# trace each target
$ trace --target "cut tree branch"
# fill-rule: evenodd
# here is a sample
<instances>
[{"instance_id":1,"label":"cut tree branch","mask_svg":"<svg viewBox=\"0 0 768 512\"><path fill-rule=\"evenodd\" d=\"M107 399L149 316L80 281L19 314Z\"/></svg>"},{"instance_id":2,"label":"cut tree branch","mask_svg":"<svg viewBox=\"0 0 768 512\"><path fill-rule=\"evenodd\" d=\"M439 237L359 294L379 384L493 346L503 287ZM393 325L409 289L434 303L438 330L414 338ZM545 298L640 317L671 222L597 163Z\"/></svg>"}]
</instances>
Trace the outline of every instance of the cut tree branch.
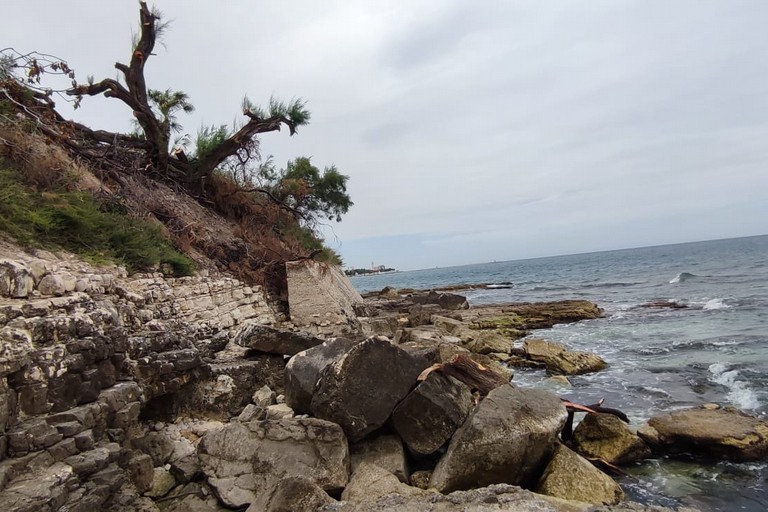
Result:
<instances>
[{"instance_id":1,"label":"cut tree branch","mask_svg":"<svg viewBox=\"0 0 768 512\"><path fill-rule=\"evenodd\" d=\"M420 374L417 380L422 381L426 379L431 372L435 371L439 371L444 374L453 377L479 392L481 396L484 396L494 389L498 387L509 383L509 379L505 376L476 362L464 354L456 354L448 363L436 364L429 367Z\"/></svg>"},{"instance_id":2,"label":"cut tree branch","mask_svg":"<svg viewBox=\"0 0 768 512\"><path fill-rule=\"evenodd\" d=\"M201 177L209 174L229 157L235 154L251 139L257 134L275 131L280 131L282 123L289 127L291 135L296 134L296 124L283 115L277 115L264 119L257 116L246 109L243 114L248 117L249 121L234 134L225 140L203 159L197 163L198 169Z\"/></svg>"}]
</instances>

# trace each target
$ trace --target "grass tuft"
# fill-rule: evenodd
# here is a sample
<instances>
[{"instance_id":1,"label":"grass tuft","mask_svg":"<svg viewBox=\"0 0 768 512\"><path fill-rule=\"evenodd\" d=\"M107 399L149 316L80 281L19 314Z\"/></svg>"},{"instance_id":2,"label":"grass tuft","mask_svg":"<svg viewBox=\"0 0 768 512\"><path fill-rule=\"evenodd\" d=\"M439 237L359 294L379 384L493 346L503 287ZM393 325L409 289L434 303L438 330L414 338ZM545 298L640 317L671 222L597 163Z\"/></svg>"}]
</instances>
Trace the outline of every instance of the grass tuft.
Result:
<instances>
[{"instance_id":1,"label":"grass tuft","mask_svg":"<svg viewBox=\"0 0 768 512\"><path fill-rule=\"evenodd\" d=\"M142 271L169 266L171 274L177 276L191 275L194 271L194 262L180 252L164 237L160 227L152 223L121 214L118 208L101 205L90 193L75 191L39 191L25 183L25 176L6 161L0 161L0 230L25 245L43 247L56 246L75 253L95 263L117 262L126 266L129 271Z\"/></svg>"}]
</instances>

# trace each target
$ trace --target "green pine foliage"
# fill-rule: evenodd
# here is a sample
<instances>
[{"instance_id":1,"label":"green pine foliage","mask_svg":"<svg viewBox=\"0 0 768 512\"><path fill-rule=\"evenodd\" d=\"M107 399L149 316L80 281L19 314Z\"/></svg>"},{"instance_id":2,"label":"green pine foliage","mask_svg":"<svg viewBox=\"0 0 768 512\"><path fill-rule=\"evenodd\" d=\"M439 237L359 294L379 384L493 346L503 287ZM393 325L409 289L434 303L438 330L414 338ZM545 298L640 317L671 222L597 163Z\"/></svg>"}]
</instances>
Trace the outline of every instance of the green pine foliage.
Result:
<instances>
[{"instance_id":1,"label":"green pine foliage","mask_svg":"<svg viewBox=\"0 0 768 512\"><path fill-rule=\"evenodd\" d=\"M314 257L315 260L339 266L343 266L343 261L340 255L332 249L324 245L324 240L317 235L313 230L297 223L293 223L283 228L283 232L290 238L297 241L307 254L320 250L321 252Z\"/></svg>"},{"instance_id":2,"label":"green pine foliage","mask_svg":"<svg viewBox=\"0 0 768 512\"><path fill-rule=\"evenodd\" d=\"M341 174L334 166L326 167L322 172L312 164L309 157L300 157L288 163L287 168L281 172L277 182L271 186L274 195L283 201L311 218L321 217L339 222L353 204L347 192L346 187L348 176Z\"/></svg>"}]
</instances>

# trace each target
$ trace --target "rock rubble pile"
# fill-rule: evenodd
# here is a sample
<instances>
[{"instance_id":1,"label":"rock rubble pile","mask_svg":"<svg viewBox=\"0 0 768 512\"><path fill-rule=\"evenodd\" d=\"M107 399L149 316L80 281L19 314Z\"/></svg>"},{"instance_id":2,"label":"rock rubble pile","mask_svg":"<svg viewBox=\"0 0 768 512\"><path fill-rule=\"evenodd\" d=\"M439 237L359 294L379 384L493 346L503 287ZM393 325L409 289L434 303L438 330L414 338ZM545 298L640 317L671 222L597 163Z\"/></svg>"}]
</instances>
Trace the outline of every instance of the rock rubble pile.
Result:
<instances>
[{"instance_id":1,"label":"rock rubble pile","mask_svg":"<svg viewBox=\"0 0 768 512\"><path fill-rule=\"evenodd\" d=\"M764 459L768 450L768 425L737 411L708 407L653 418L637 431L613 415L589 413L568 437L561 434L573 417L560 398L544 390L515 387L510 367L516 364L545 366L551 373L571 374L596 371L606 364L595 355L569 352L565 347L532 338L517 341L532 330L563 322L595 318L602 313L595 305L581 300L470 309L462 297L440 292L407 297L394 292L358 303L349 288L333 291L337 276L295 265L297 279L287 289L301 289L301 320L279 323L262 290L221 275L166 280L161 274L129 276L119 268L97 269L76 260L40 253L33 257L20 252L0 261L0 509L12 511L140 511L419 510L588 510L638 510L637 505L624 503L621 487L592 463L622 465L641 458L679 452L738 461ZM322 295L344 304L326 309L322 301L306 301L311 276L321 280ZM469 362L470 378L447 371L459 361ZM493 375L489 389L473 384L473 377Z\"/></svg>"}]
</instances>

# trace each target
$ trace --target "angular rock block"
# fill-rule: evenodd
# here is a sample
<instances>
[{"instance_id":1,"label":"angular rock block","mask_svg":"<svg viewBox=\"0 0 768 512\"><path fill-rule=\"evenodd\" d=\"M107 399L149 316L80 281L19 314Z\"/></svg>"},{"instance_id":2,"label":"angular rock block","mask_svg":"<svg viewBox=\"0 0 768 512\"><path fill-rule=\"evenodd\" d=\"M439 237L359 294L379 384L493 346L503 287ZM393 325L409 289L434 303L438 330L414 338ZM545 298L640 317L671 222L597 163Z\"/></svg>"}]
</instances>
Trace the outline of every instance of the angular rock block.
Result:
<instances>
[{"instance_id":1,"label":"angular rock block","mask_svg":"<svg viewBox=\"0 0 768 512\"><path fill-rule=\"evenodd\" d=\"M323 343L323 339L300 332L296 332L281 330L254 322L249 322L244 324L235 336L234 341L237 345L250 349L273 354L293 356L298 353Z\"/></svg>"},{"instance_id":2,"label":"angular rock block","mask_svg":"<svg viewBox=\"0 0 768 512\"><path fill-rule=\"evenodd\" d=\"M250 505L246 512L285 512L317 510L325 506L336 502L325 491L309 479L304 477L289 477L280 480L270 491L260 494L255 502Z\"/></svg>"},{"instance_id":3,"label":"angular rock block","mask_svg":"<svg viewBox=\"0 0 768 512\"><path fill-rule=\"evenodd\" d=\"M409 483L409 473L408 466L402 441L397 436L387 435L383 435L373 439L365 440L350 446L351 466L351 471L354 473L358 466L363 463L367 463L374 464L393 474L403 483Z\"/></svg>"},{"instance_id":4,"label":"angular rock block","mask_svg":"<svg viewBox=\"0 0 768 512\"><path fill-rule=\"evenodd\" d=\"M559 433L564 425L567 417L567 411L557 396L543 390L515 388L511 385L503 385L491 391L469 416L465 423L454 435L445 454L436 467L430 481L430 486L444 493L465 489L477 488L496 483L509 483L514 485L529 486L534 484L547 462Z\"/></svg>"},{"instance_id":5,"label":"angular rock block","mask_svg":"<svg viewBox=\"0 0 768 512\"><path fill-rule=\"evenodd\" d=\"M593 458L599 458L612 464L625 464L648 457L652 454L648 446L628 425L612 414L599 413L595 414L587 414L573 432L573 446L576 452L586 457Z\"/></svg>"},{"instance_id":6,"label":"angular rock block","mask_svg":"<svg viewBox=\"0 0 768 512\"><path fill-rule=\"evenodd\" d=\"M358 441L384 424L391 414L394 408L417 384L417 377L424 368L423 363L391 343L385 338L374 337L366 340L353 347L343 357L327 367L323 372L311 403L311 411L314 416L338 423L352 442Z\"/></svg>"},{"instance_id":7,"label":"angular rock block","mask_svg":"<svg viewBox=\"0 0 768 512\"><path fill-rule=\"evenodd\" d=\"M0 296L14 298L25 298L29 296L33 290L35 284L32 272L23 264L14 260L4 259L0 259Z\"/></svg>"},{"instance_id":8,"label":"angular rock block","mask_svg":"<svg viewBox=\"0 0 768 512\"><path fill-rule=\"evenodd\" d=\"M596 505L609 505L618 504L624 497L624 493L616 482L610 477L595 467L588 461L563 445L557 444L551 460L544 472L537 487L535 492L558 498L588 503Z\"/></svg>"},{"instance_id":9,"label":"angular rock block","mask_svg":"<svg viewBox=\"0 0 768 512\"><path fill-rule=\"evenodd\" d=\"M316 385L323 370L331 363L340 358L358 342L345 338L334 338L317 346L294 355L285 366L284 377L285 402L299 414L310 412L312 398Z\"/></svg>"},{"instance_id":10,"label":"angular rock block","mask_svg":"<svg viewBox=\"0 0 768 512\"><path fill-rule=\"evenodd\" d=\"M393 474L377 465L365 462L361 462L352 475L349 483L344 490L341 496L342 500L354 503L365 503L373 501L383 496L393 493L402 496L421 496L430 494L430 492L404 484Z\"/></svg>"},{"instance_id":11,"label":"angular rock block","mask_svg":"<svg viewBox=\"0 0 768 512\"><path fill-rule=\"evenodd\" d=\"M399 403L393 412L393 424L395 429L411 451L422 456L433 453L446 443L466 419L475 403L469 388L464 384L453 378L437 372L433 372Z\"/></svg>"},{"instance_id":12,"label":"angular rock block","mask_svg":"<svg viewBox=\"0 0 768 512\"><path fill-rule=\"evenodd\" d=\"M349 453L347 441L341 429L337 424L314 418L290 419L256 421L247 423L233 422L220 429L211 431L202 437L198 448L198 452L203 472L221 500L227 507L238 508L254 503L261 493L269 492L279 480L290 477L306 477L327 492L340 491L348 482Z\"/></svg>"}]
</instances>

